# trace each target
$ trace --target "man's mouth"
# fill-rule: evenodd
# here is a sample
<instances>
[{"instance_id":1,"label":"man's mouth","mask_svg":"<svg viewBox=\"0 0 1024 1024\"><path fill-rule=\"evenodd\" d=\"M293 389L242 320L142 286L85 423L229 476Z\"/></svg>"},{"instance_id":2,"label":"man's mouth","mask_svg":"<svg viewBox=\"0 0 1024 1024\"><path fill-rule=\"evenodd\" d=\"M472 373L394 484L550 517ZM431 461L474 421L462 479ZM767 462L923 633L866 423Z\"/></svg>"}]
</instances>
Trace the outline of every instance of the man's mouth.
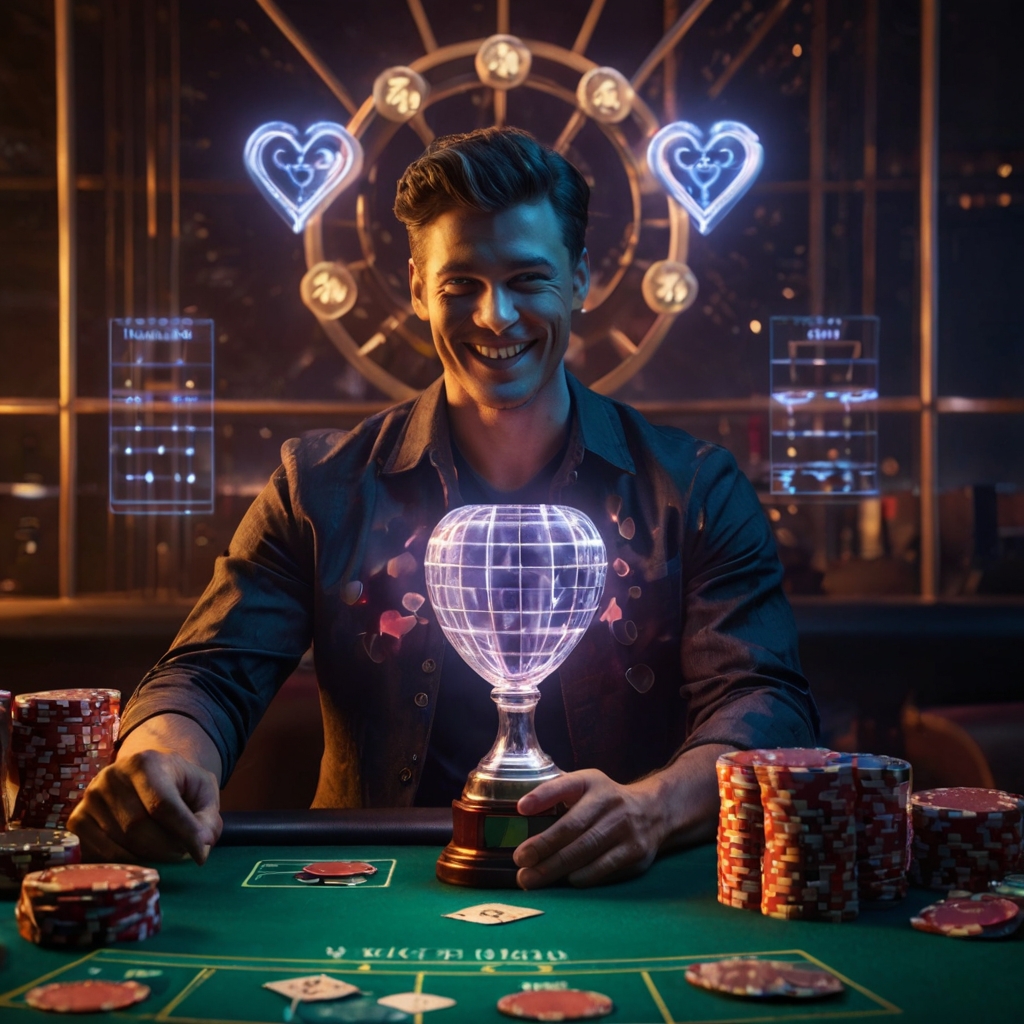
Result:
<instances>
[{"instance_id":1,"label":"man's mouth","mask_svg":"<svg viewBox=\"0 0 1024 1024\"><path fill-rule=\"evenodd\" d=\"M492 361L500 361L514 358L519 355L532 345L532 341L500 347L471 344L469 347L482 357Z\"/></svg>"}]
</instances>

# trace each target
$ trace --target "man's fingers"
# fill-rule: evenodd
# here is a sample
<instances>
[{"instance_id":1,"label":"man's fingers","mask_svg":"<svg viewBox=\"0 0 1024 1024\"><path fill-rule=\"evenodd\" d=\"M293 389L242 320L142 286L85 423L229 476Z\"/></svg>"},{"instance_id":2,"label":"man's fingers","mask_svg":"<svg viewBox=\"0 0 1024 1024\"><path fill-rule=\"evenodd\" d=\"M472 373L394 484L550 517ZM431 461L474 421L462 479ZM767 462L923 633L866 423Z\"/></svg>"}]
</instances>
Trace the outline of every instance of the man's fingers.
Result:
<instances>
[{"instance_id":1,"label":"man's fingers","mask_svg":"<svg viewBox=\"0 0 1024 1024\"><path fill-rule=\"evenodd\" d=\"M649 866L649 861L635 845L627 843L620 843L604 853L594 861L570 873L567 878L568 882L575 887L586 887L599 884L606 884L639 874Z\"/></svg>"},{"instance_id":2,"label":"man's fingers","mask_svg":"<svg viewBox=\"0 0 1024 1024\"><path fill-rule=\"evenodd\" d=\"M93 862L136 863L138 860L137 856L115 841L110 836L87 812L77 809L68 822L69 828L79 837L84 860Z\"/></svg>"},{"instance_id":3,"label":"man's fingers","mask_svg":"<svg viewBox=\"0 0 1024 1024\"><path fill-rule=\"evenodd\" d=\"M517 809L520 814L528 816L538 814L556 807L560 802L571 806L579 801L586 792L591 780L587 771L580 771L566 774L541 784L518 800Z\"/></svg>"},{"instance_id":4,"label":"man's fingers","mask_svg":"<svg viewBox=\"0 0 1024 1024\"><path fill-rule=\"evenodd\" d=\"M220 800L220 791L218 782L213 774L201 768L197 768L189 774L182 792L183 799L191 810L201 827L201 837L207 850L219 840L223 827L222 819L219 812Z\"/></svg>"},{"instance_id":5,"label":"man's fingers","mask_svg":"<svg viewBox=\"0 0 1024 1024\"><path fill-rule=\"evenodd\" d=\"M588 828L573 829L575 833L569 842L556 846L552 842L549 855L531 865L525 865L517 875L517 884L524 888L536 888L554 883L596 860L616 842L616 836L606 828L601 828L601 820L599 816ZM518 856L515 862L520 863Z\"/></svg>"},{"instance_id":6,"label":"man's fingers","mask_svg":"<svg viewBox=\"0 0 1024 1024\"><path fill-rule=\"evenodd\" d=\"M185 779L178 779L166 774L156 774L136 779L136 786L143 805L148 813L149 819L158 826L166 836L185 851L199 864L205 861L208 850L213 840L208 839L208 829L204 822L199 821L183 798L180 790Z\"/></svg>"}]
</instances>

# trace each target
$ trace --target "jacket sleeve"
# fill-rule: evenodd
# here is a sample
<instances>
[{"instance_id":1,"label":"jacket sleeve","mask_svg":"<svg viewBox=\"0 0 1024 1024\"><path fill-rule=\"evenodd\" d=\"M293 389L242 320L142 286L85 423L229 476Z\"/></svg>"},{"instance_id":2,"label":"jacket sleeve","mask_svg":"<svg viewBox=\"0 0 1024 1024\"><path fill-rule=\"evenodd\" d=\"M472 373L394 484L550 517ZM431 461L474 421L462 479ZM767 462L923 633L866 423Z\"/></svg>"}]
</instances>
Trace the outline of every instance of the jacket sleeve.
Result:
<instances>
[{"instance_id":1,"label":"jacket sleeve","mask_svg":"<svg viewBox=\"0 0 1024 1024\"><path fill-rule=\"evenodd\" d=\"M223 767L222 785L227 781L244 746L270 702L309 646L312 628L314 560L312 530L296 508L294 440L282 446L283 463L243 517L227 552L217 559L212 579L167 652L144 678L123 712L122 738L147 719L165 713L177 713L195 720L210 736L219 751Z\"/></svg>"},{"instance_id":2,"label":"jacket sleeve","mask_svg":"<svg viewBox=\"0 0 1024 1024\"><path fill-rule=\"evenodd\" d=\"M682 647L682 693L687 709L685 750L705 743L725 743L741 749L814 745L819 727L818 714L799 663L796 627L791 608L781 588L783 573L771 532L755 491L728 451L709 445L694 478L685 511L683 541L684 617Z\"/></svg>"}]
</instances>

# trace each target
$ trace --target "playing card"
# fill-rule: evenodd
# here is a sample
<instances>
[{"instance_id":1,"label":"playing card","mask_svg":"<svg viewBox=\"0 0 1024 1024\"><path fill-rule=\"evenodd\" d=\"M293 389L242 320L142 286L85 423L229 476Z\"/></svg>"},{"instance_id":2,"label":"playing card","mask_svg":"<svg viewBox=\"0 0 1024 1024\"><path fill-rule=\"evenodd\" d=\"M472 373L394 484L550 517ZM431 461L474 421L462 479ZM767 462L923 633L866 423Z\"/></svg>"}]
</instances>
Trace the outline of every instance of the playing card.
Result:
<instances>
[{"instance_id":1,"label":"playing card","mask_svg":"<svg viewBox=\"0 0 1024 1024\"><path fill-rule=\"evenodd\" d=\"M376 1001L381 1005L399 1010L409 1014L414 1014L448 1008L455 1005L456 1001L450 998L425 993L407 992L382 997Z\"/></svg>"},{"instance_id":2,"label":"playing card","mask_svg":"<svg viewBox=\"0 0 1024 1024\"><path fill-rule=\"evenodd\" d=\"M321 974L264 983L263 987L273 991L297 1002L306 1002L339 999L361 991L358 987L327 975Z\"/></svg>"},{"instance_id":3,"label":"playing card","mask_svg":"<svg viewBox=\"0 0 1024 1024\"><path fill-rule=\"evenodd\" d=\"M466 908L443 916L468 922L486 925L493 925L510 923L518 920L543 914L543 911L498 903L487 903Z\"/></svg>"}]
</instances>

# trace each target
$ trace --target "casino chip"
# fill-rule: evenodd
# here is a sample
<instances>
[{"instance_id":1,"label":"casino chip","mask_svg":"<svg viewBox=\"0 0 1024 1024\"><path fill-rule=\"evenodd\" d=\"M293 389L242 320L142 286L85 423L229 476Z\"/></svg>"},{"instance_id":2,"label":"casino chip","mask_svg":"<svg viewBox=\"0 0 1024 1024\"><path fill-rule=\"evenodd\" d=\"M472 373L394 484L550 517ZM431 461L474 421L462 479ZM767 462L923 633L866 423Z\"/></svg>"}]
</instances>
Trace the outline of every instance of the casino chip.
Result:
<instances>
[{"instance_id":1,"label":"casino chip","mask_svg":"<svg viewBox=\"0 0 1024 1024\"><path fill-rule=\"evenodd\" d=\"M19 784L12 819L26 828L51 829L63 827L91 781L112 759L119 726L120 691L107 689L70 689L23 694L14 697L12 708L9 768Z\"/></svg>"},{"instance_id":2,"label":"casino chip","mask_svg":"<svg viewBox=\"0 0 1024 1024\"><path fill-rule=\"evenodd\" d=\"M911 867L911 881L922 887L947 890L958 889L980 892L1014 871L1021 856L1024 824L1024 796L1001 791L970 787L929 789L912 795L911 800L913 828L913 861Z\"/></svg>"},{"instance_id":3,"label":"casino chip","mask_svg":"<svg viewBox=\"0 0 1024 1024\"><path fill-rule=\"evenodd\" d=\"M26 828L0 832L0 893L16 894L20 891L22 880L27 874L53 867L81 862L81 850L78 836L66 830L34 829Z\"/></svg>"},{"instance_id":4,"label":"casino chip","mask_svg":"<svg viewBox=\"0 0 1024 1024\"><path fill-rule=\"evenodd\" d=\"M304 866L303 873L325 878L349 877L359 875L371 876L377 873L377 868L371 864L359 861L329 861L314 863Z\"/></svg>"},{"instance_id":5,"label":"casino chip","mask_svg":"<svg viewBox=\"0 0 1024 1024\"><path fill-rule=\"evenodd\" d=\"M610 1014L615 1009L611 999L600 993L572 989L523 991L501 997L497 1004L497 1010L509 1016L539 1021L561 1022L597 1018Z\"/></svg>"},{"instance_id":6,"label":"casino chip","mask_svg":"<svg viewBox=\"0 0 1024 1024\"><path fill-rule=\"evenodd\" d=\"M118 982L92 979L72 982L53 983L31 989L25 996L25 1001L31 1008L60 1013L83 1013L110 1012L124 1009L141 1002L150 996L150 987L133 981Z\"/></svg>"},{"instance_id":7,"label":"casino chip","mask_svg":"<svg viewBox=\"0 0 1024 1024\"><path fill-rule=\"evenodd\" d=\"M134 865L106 864L70 864L30 873L25 876L15 914L19 934L27 940L43 946L97 946L109 942L145 939L159 931L161 920L157 871Z\"/></svg>"},{"instance_id":8,"label":"casino chip","mask_svg":"<svg viewBox=\"0 0 1024 1024\"><path fill-rule=\"evenodd\" d=\"M924 908L910 922L914 929L955 938L981 938L994 939L1007 937L1016 932L1024 921L1024 911L1014 902L989 893L981 893L967 898L959 897L949 898Z\"/></svg>"},{"instance_id":9,"label":"casino chip","mask_svg":"<svg viewBox=\"0 0 1024 1024\"><path fill-rule=\"evenodd\" d=\"M1024 874L1008 874L1000 881L990 882L990 892L995 895L1012 901L1024 909Z\"/></svg>"},{"instance_id":10,"label":"casino chip","mask_svg":"<svg viewBox=\"0 0 1024 1024\"><path fill-rule=\"evenodd\" d=\"M842 982L829 972L798 962L736 958L691 964L686 970L685 979L693 985L733 996L756 998L797 998L802 999L819 998L840 994L844 989Z\"/></svg>"}]
</instances>

